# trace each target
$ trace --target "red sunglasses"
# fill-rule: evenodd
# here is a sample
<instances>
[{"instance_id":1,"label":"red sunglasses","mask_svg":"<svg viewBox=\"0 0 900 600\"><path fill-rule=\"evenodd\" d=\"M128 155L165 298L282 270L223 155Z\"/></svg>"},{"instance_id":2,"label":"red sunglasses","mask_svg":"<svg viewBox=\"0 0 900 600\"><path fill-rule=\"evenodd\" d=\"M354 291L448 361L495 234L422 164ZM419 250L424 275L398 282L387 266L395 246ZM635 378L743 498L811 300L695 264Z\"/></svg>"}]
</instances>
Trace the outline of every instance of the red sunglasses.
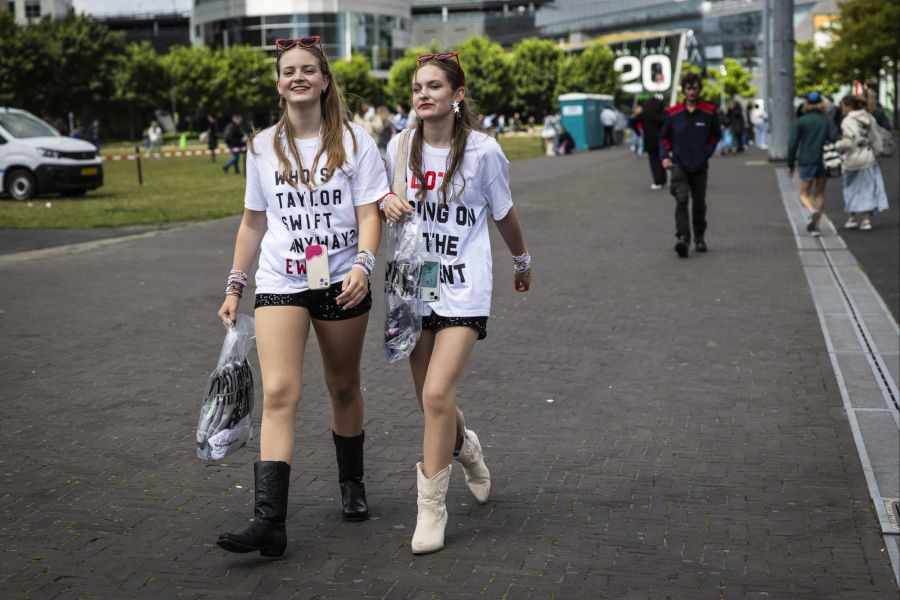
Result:
<instances>
[{"instance_id":1,"label":"red sunglasses","mask_svg":"<svg viewBox=\"0 0 900 600\"><path fill-rule=\"evenodd\" d=\"M320 36L308 36L310 37L296 38L283 38L275 40L275 46L277 51L284 52L296 47L305 48L309 48L319 44L321 50L321 43Z\"/></svg>"},{"instance_id":2,"label":"red sunglasses","mask_svg":"<svg viewBox=\"0 0 900 600\"><path fill-rule=\"evenodd\" d=\"M451 51L435 54L422 55L417 58L418 63L421 64L433 60L438 60L445 61L455 57L457 63L462 82L462 85L465 85L465 75L460 62L458 54L456 51Z\"/></svg>"}]
</instances>

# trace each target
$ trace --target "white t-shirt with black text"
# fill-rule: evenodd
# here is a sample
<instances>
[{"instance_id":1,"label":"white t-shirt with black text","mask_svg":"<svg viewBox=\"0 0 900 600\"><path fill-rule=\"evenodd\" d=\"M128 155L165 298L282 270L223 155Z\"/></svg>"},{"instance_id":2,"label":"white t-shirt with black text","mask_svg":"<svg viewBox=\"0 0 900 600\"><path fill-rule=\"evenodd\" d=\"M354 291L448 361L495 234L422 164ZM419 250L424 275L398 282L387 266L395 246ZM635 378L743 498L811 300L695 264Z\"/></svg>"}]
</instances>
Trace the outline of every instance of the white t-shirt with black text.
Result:
<instances>
[{"instance_id":1,"label":"white t-shirt with black text","mask_svg":"<svg viewBox=\"0 0 900 600\"><path fill-rule=\"evenodd\" d=\"M422 232L429 253L441 257L441 284L439 301L427 303L426 314L433 312L445 317L490 316L492 288L492 259L487 217L489 212L496 221L504 218L512 206L509 184L509 163L495 139L481 132L474 131L469 134L463 160L448 192L447 205L439 205L439 189L449 165L449 149L440 149L423 144L423 173L427 190L424 202L420 203L415 196L421 184L414 179L407 160L407 199L416 209L422 221ZM387 148L388 176L393 177L400 136L394 136ZM416 134L413 129L409 141L411 149ZM459 195L463 177L466 186Z\"/></svg>"},{"instance_id":2,"label":"white t-shirt with black text","mask_svg":"<svg viewBox=\"0 0 900 600\"><path fill-rule=\"evenodd\" d=\"M267 230L262 241L258 268L255 279L257 293L289 294L307 290L305 247L316 243L327 248L331 284L340 282L351 269L358 250L358 225L354 207L379 201L389 190L383 161L373 139L357 125L350 124L356 139L357 151L354 155L350 130L344 132L345 166L329 176L326 169L327 156L324 152L312 177L313 191L305 183L320 143L318 138L295 140L305 173L298 173L285 144L285 153L292 162L290 179L298 183L293 188L284 177L273 148L274 126L257 133L253 142L254 152L247 152L246 166L247 178L244 204L247 209L267 212Z\"/></svg>"}]
</instances>

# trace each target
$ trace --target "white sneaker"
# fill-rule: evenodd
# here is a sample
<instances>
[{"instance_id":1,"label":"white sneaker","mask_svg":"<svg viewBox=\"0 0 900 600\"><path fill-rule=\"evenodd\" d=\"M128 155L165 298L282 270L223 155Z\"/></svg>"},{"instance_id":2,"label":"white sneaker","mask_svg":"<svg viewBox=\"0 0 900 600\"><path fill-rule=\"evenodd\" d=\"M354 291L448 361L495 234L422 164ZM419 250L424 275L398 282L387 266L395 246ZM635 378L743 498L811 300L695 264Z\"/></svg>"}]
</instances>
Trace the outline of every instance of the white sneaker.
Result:
<instances>
[{"instance_id":1,"label":"white sneaker","mask_svg":"<svg viewBox=\"0 0 900 600\"><path fill-rule=\"evenodd\" d=\"M844 223L844 228L848 230L856 229L860 228L860 223L851 217Z\"/></svg>"},{"instance_id":2,"label":"white sneaker","mask_svg":"<svg viewBox=\"0 0 900 600\"><path fill-rule=\"evenodd\" d=\"M663 188L663 185L657 184L651 184L650 189L653 190L659 190Z\"/></svg>"},{"instance_id":3,"label":"white sneaker","mask_svg":"<svg viewBox=\"0 0 900 600\"><path fill-rule=\"evenodd\" d=\"M859 229L862 231L868 231L872 229L872 225L870 221L865 221L860 224Z\"/></svg>"}]
</instances>

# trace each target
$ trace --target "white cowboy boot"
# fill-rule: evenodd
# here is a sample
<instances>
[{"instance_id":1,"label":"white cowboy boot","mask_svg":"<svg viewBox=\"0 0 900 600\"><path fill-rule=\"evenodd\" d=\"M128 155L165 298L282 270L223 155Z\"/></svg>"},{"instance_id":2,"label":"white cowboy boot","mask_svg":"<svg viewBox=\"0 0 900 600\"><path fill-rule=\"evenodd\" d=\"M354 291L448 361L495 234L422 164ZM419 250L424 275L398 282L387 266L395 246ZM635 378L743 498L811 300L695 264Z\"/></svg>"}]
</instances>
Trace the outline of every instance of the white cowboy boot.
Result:
<instances>
[{"instance_id":1,"label":"white cowboy boot","mask_svg":"<svg viewBox=\"0 0 900 600\"><path fill-rule=\"evenodd\" d=\"M417 502L418 510L416 527L411 544L413 554L425 554L441 550L444 546L444 535L448 517L445 502L452 465L449 465L430 479L425 477L422 463L416 463L418 498Z\"/></svg>"},{"instance_id":2,"label":"white cowboy boot","mask_svg":"<svg viewBox=\"0 0 900 600\"><path fill-rule=\"evenodd\" d=\"M471 430L465 429L463 443L456 458L461 463L463 467L467 484L479 503L483 504L487 502L489 496L491 485L490 473L484 462L483 452L476 434Z\"/></svg>"}]
</instances>

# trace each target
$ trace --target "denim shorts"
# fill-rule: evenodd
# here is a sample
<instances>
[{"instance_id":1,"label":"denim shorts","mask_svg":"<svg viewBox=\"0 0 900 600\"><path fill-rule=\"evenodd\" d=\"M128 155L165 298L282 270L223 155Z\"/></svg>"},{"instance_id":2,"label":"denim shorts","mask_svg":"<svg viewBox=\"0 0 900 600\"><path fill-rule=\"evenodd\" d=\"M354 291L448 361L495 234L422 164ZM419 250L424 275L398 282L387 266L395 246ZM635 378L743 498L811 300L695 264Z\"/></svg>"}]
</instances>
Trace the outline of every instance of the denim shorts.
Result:
<instances>
[{"instance_id":1,"label":"denim shorts","mask_svg":"<svg viewBox=\"0 0 900 600\"><path fill-rule=\"evenodd\" d=\"M798 175L800 180L808 180L823 179L828 177L828 174L823 164L819 164L815 165L800 165L798 168Z\"/></svg>"},{"instance_id":2,"label":"denim shorts","mask_svg":"<svg viewBox=\"0 0 900 600\"><path fill-rule=\"evenodd\" d=\"M335 321L353 318L364 314L370 310L372 305L371 291L369 290L363 300L353 308L345 310L336 303L336 298L342 291L343 282L338 282L325 289L307 290L291 294L255 294L255 308L270 306L294 306L308 309L311 317L318 320Z\"/></svg>"}]
</instances>

